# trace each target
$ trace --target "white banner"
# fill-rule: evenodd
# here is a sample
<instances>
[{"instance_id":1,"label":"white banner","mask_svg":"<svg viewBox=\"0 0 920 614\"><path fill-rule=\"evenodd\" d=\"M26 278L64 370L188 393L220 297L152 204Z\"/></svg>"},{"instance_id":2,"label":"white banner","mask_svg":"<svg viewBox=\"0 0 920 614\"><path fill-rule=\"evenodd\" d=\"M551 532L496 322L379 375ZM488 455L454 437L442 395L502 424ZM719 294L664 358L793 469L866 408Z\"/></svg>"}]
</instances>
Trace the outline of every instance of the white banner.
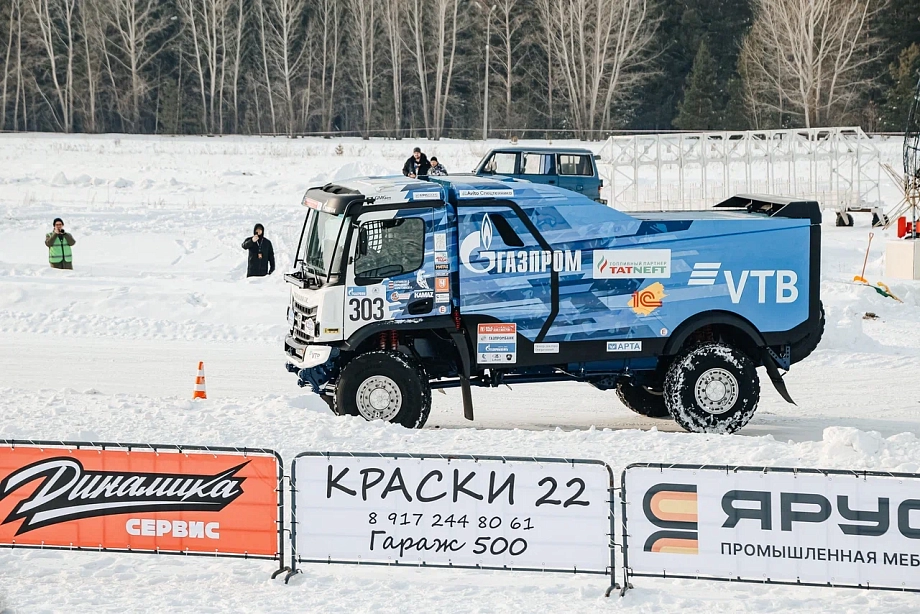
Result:
<instances>
[{"instance_id":1,"label":"white banner","mask_svg":"<svg viewBox=\"0 0 920 614\"><path fill-rule=\"evenodd\" d=\"M512 459L496 460L479 457L450 458L429 456L324 454L310 453L296 457L292 467L295 512L294 541L297 562L367 562L610 573L610 547L611 517L609 468L599 461L568 461Z\"/></svg>"},{"instance_id":2,"label":"white banner","mask_svg":"<svg viewBox=\"0 0 920 614\"><path fill-rule=\"evenodd\" d=\"M635 575L701 576L762 581L920 589L920 475L869 475L862 473L764 468L629 466L624 474L628 539L625 565Z\"/></svg>"}]
</instances>

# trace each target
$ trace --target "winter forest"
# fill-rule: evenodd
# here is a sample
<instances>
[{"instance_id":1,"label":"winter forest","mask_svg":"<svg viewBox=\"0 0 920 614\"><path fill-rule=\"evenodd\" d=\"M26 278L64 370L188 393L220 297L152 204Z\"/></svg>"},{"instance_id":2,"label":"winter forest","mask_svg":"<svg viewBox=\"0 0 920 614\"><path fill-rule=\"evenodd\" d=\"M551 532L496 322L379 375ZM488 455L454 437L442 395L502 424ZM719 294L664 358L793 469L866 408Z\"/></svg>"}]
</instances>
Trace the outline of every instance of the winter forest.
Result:
<instances>
[{"instance_id":1,"label":"winter forest","mask_svg":"<svg viewBox=\"0 0 920 614\"><path fill-rule=\"evenodd\" d=\"M342 134L399 138L481 138L487 108L488 136L601 138L612 130L658 130L757 129L857 124L870 131L902 131L920 67L920 0L443 0L0 0L0 130L174 134Z\"/></svg>"}]
</instances>

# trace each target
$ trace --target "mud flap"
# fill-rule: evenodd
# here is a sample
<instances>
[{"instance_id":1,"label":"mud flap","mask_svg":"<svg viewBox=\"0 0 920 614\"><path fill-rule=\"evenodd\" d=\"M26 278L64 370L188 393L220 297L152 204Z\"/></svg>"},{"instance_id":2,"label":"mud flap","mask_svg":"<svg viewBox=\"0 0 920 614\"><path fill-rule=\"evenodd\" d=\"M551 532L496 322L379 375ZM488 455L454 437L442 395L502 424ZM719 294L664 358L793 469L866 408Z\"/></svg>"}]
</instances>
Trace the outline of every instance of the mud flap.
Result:
<instances>
[{"instance_id":1,"label":"mud flap","mask_svg":"<svg viewBox=\"0 0 920 614\"><path fill-rule=\"evenodd\" d=\"M769 349L763 348L762 360L770 379L776 390L784 400L791 404L797 405L791 397L787 389L783 378Z\"/></svg>"},{"instance_id":2,"label":"mud flap","mask_svg":"<svg viewBox=\"0 0 920 614\"><path fill-rule=\"evenodd\" d=\"M454 342L460 358L461 366L460 380L464 418L471 421L474 420L473 406L472 401L471 388L469 379L470 375L470 360L469 351L462 331L451 331L450 335Z\"/></svg>"}]
</instances>

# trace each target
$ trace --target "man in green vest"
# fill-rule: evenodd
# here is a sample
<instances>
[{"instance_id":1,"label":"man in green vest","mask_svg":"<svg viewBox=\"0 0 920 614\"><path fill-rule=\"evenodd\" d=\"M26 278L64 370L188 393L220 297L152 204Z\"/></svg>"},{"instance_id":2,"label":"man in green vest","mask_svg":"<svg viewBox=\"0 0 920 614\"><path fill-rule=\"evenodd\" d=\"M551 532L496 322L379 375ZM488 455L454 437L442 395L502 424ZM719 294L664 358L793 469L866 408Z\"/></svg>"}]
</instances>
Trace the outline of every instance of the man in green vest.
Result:
<instances>
[{"instance_id":1,"label":"man in green vest","mask_svg":"<svg viewBox=\"0 0 920 614\"><path fill-rule=\"evenodd\" d=\"M49 249L49 263L52 268L73 270L71 246L75 245L75 240L70 233L65 232L63 222L61 218L55 218L53 223L54 227L53 232L46 234L45 244Z\"/></svg>"}]
</instances>

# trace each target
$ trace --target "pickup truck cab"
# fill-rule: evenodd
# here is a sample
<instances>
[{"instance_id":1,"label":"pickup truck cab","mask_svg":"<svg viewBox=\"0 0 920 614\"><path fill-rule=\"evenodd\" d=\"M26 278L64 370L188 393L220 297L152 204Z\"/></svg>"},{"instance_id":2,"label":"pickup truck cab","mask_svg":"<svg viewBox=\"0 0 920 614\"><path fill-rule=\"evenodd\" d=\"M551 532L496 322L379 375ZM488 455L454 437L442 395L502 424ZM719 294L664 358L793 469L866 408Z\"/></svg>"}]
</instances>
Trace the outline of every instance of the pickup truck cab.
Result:
<instances>
[{"instance_id":1,"label":"pickup truck cab","mask_svg":"<svg viewBox=\"0 0 920 614\"><path fill-rule=\"evenodd\" d=\"M762 196L735 196L705 212L625 213L558 186L466 176L423 179L399 177L359 178L309 189L302 200L307 212L292 271L284 277L292 286L284 353L287 369L323 398L334 412L421 428L429 416L432 388L460 387L465 417L473 420L472 386L577 381L617 393L625 405L644 416L672 418L685 429L698 432L734 432L750 421L760 398L759 366L782 396L792 402L780 373L810 354L823 334L824 316L820 300L820 214L817 202Z\"/></svg>"},{"instance_id":2,"label":"pickup truck cab","mask_svg":"<svg viewBox=\"0 0 920 614\"><path fill-rule=\"evenodd\" d=\"M596 161L599 157L588 149L572 148L542 148L509 147L492 150L484 156L473 172L479 176L502 176L550 185L556 185L565 189L580 193L595 201L604 202L600 197L600 190L604 183L599 177Z\"/></svg>"}]
</instances>

